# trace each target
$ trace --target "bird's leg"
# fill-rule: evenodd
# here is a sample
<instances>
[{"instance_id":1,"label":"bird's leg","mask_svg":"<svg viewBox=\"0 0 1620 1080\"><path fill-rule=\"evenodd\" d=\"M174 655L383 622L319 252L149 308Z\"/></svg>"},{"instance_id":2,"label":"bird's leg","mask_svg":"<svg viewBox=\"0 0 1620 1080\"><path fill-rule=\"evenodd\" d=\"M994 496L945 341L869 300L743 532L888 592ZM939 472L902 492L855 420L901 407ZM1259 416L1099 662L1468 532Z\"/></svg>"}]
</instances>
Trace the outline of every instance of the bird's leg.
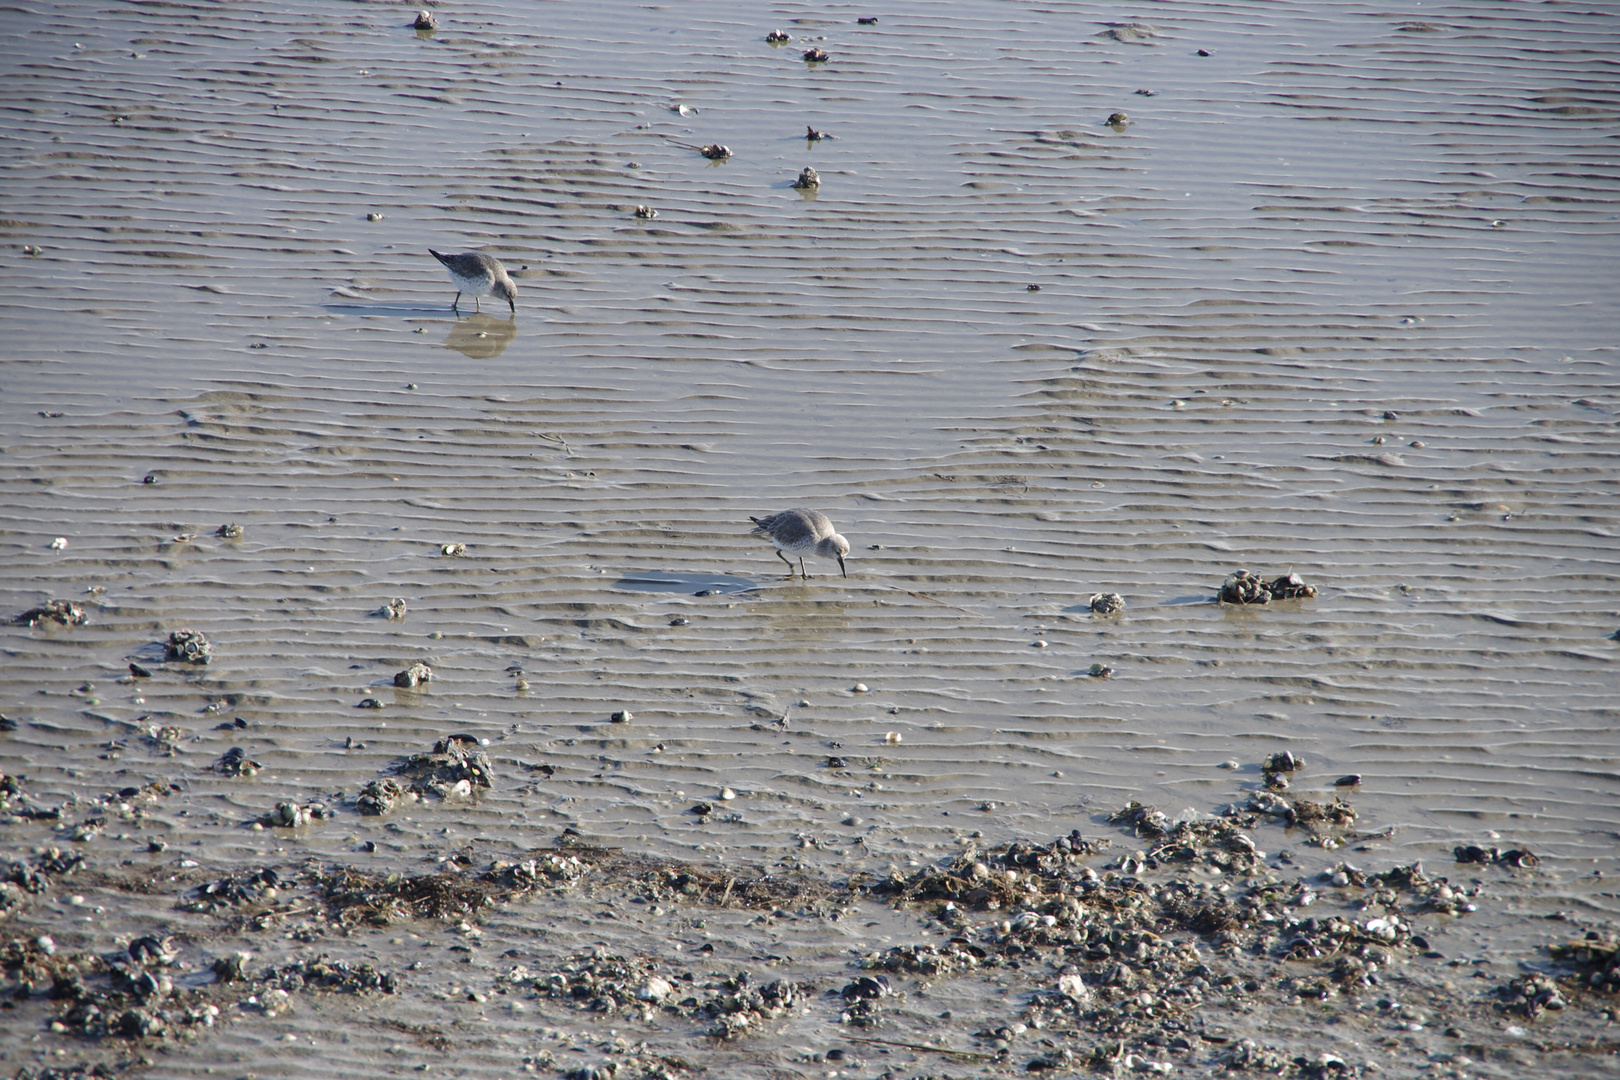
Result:
<instances>
[{"instance_id":1,"label":"bird's leg","mask_svg":"<svg viewBox=\"0 0 1620 1080\"><path fill-rule=\"evenodd\" d=\"M789 579L793 576L793 562L787 558L779 548L775 553L789 568Z\"/></svg>"},{"instance_id":2,"label":"bird's leg","mask_svg":"<svg viewBox=\"0 0 1620 1080\"><path fill-rule=\"evenodd\" d=\"M452 310L456 312L459 316L459 298L462 292L458 291L452 303Z\"/></svg>"},{"instance_id":3,"label":"bird's leg","mask_svg":"<svg viewBox=\"0 0 1620 1080\"><path fill-rule=\"evenodd\" d=\"M475 295L475 312L481 313L481 308L480 301L479 297Z\"/></svg>"},{"instance_id":4,"label":"bird's leg","mask_svg":"<svg viewBox=\"0 0 1620 1080\"><path fill-rule=\"evenodd\" d=\"M808 580L808 575L805 571L802 555L799 560L800 566L800 573L804 580Z\"/></svg>"}]
</instances>

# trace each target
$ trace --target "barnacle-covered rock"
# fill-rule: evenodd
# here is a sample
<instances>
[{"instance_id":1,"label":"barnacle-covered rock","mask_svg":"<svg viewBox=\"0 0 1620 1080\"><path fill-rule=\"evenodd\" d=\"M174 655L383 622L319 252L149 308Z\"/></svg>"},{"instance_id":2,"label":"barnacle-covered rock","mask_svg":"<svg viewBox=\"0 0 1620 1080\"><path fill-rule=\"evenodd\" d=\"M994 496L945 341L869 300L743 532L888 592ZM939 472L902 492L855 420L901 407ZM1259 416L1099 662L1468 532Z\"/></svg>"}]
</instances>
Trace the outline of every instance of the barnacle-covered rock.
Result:
<instances>
[{"instance_id":1,"label":"barnacle-covered rock","mask_svg":"<svg viewBox=\"0 0 1620 1080\"><path fill-rule=\"evenodd\" d=\"M210 663L212 647L204 634L189 628L183 628L171 632L165 644L165 655L167 660L201 664Z\"/></svg>"}]
</instances>

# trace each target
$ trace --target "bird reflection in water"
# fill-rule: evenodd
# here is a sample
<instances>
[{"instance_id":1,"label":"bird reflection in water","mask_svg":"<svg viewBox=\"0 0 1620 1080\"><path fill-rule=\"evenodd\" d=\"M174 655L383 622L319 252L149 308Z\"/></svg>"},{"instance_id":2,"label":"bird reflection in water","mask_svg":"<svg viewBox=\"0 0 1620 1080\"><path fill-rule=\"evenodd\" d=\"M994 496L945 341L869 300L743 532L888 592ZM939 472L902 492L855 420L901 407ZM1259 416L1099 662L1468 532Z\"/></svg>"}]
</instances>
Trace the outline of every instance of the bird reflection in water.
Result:
<instances>
[{"instance_id":1,"label":"bird reflection in water","mask_svg":"<svg viewBox=\"0 0 1620 1080\"><path fill-rule=\"evenodd\" d=\"M489 359L499 356L516 339L517 327L515 320L503 320L487 314L473 314L457 320L444 340L443 345L459 352L472 359Z\"/></svg>"}]
</instances>

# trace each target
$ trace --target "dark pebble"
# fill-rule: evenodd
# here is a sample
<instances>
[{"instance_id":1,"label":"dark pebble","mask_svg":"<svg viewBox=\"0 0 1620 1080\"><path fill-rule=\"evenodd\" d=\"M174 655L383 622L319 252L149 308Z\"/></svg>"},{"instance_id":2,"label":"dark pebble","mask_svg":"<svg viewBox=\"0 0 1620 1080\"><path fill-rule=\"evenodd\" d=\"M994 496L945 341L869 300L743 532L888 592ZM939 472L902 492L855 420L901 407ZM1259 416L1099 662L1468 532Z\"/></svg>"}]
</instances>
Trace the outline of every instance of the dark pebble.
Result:
<instances>
[{"instance_id":1,"label":"dark pebble","mask_svg":"<svg viewBox=\"0 0 1620 1080\"><path fill-rule=\"evenodd\" d=\"M1358 774L1349 774L1340 777L1334 781L1334 786L1339 787L1351 787L1358 786L1361 782L1362 777Z\"/></svg>"}]
</instances>

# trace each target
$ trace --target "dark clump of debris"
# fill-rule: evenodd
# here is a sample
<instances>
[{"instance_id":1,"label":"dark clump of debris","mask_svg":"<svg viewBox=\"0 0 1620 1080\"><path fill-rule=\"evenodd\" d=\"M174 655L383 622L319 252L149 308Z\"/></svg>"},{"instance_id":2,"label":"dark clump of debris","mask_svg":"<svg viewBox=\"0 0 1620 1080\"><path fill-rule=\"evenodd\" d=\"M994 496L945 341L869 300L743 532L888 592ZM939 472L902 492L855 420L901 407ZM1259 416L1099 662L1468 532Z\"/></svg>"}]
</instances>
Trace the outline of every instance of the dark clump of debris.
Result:
<instances>
[{"instance_id":1,"label":"dark clump of debris","mask_svg":"<svg viewBox=\"0 0 1620 1080\"><path fill-rule=\"evenodd\" d=\"M165 656L166 660L202 664L210 663L212 646L201 632L186 628L172 631L165 644Z\"/></svg>"},{"instance_id":2,"label":"dark clump of debris","mask_svg":"<svg viewBox=\"0 0 1620 1080\"><path fill-rule=\"evenodd\" d=\"M1217 596L1220 602L1242 605L1265 604L1275 600L1303 599L1315 597L1317 593L1316 587L1305 582L1298 574L1291 572L1268 581L1243 569L1237 569L1223 583Z\"/></svg>"},{"instance_id":3,"label":"dark clump of debris","mask_svg":"<svg viewBox=\"0 0 1620 1080\"><path fill-rule=\"evenodd\" d=\"M82 608L71 602L63 600L50 600L43 604L30 609L17 616L14 621L18 624L33 627L43 623L51 623L62 627L83 625L88 619Z\"/></svg>"},{"instance_id":4,"label":"dark clump of debris","mask_svg":"<svg viewBox=\"0 0 1620 1080\"><path fill-rule=\"evenodd\" d=\"M467 917L492 903L507 890L492 882L450 873L415 876L369 874L336 867L329 872L315 872L313 878L331 912L341 924L365 923L381 926L415 918Z\"/></svg>"},{"instance_id":5,"label":"dark clump of debris","mask_svg":"<svg viewBox=\"0 0 1620 1080\"><path fill-rule=\"evenodd\" d=\"M1537 867L1540 863L1539 858L1527 849L1509 849L1485 848L1475 845L1458 845L1453 852L1457 863L1492 863L1506 867L1526 869Z\"/></svg>"}]
</instances>

